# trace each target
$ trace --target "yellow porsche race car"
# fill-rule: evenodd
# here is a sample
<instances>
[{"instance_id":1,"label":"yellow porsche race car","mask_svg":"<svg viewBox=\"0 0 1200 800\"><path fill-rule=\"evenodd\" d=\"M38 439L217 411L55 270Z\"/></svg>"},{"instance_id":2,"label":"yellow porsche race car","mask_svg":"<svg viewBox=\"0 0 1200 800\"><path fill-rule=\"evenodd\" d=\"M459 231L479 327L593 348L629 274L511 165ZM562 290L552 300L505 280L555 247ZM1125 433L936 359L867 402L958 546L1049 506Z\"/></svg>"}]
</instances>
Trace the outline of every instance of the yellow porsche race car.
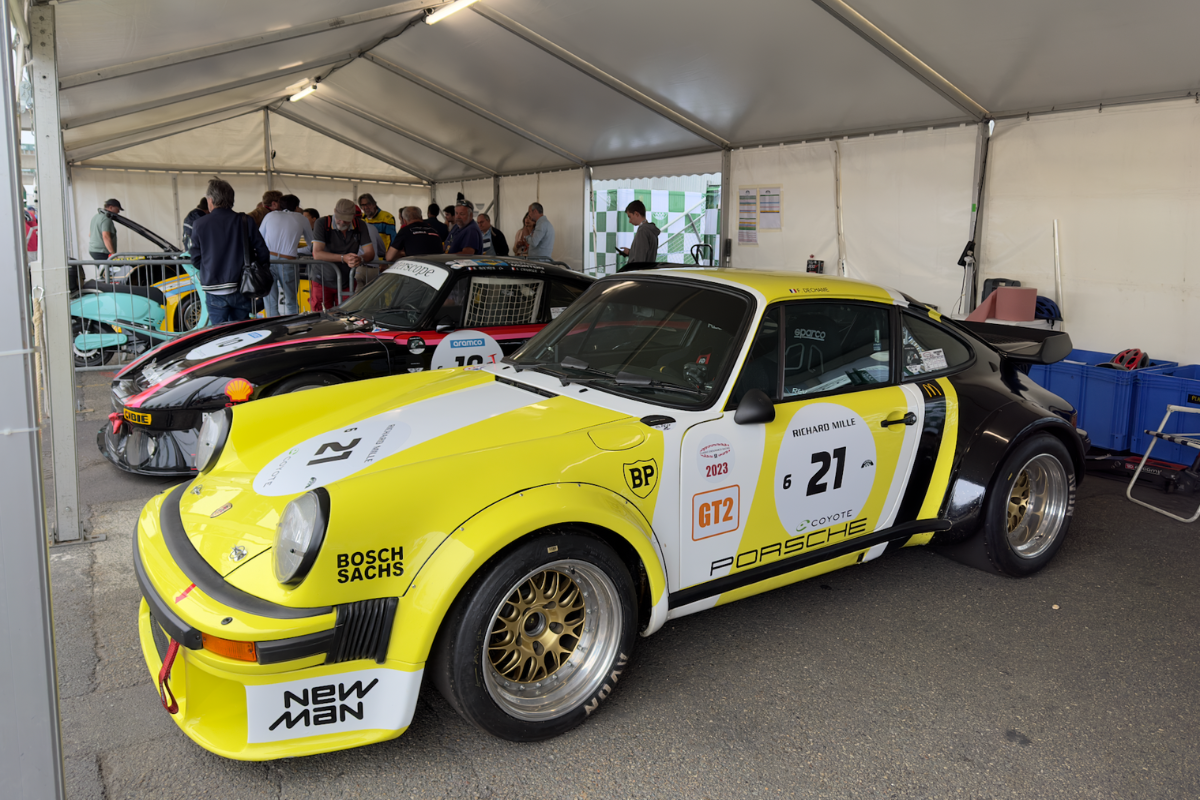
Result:
<instances>
[{"instance_id":1,"label":"yellow porsche race car","mask_svg":"<svg viewBox=\"0 0 1200 800\"><path fill-rule=\"evenodd\" d=\"M526 741L555 736L586 720L625 679L638 635L651 635L668 620L878 557L893 548L942 542L977 551L981 562L1006 575L1028 575L1048 563L1067 533L1087 442L1070 405L1027 380L1021 365L1059 360L1072 348L1066 334L964 327L905 295L865 283L796 273L701 269L664 269L605 277L503 363L388 377L270 398L208 414L200 432L197 478L152 499L140 517L133 560L143 596L139 619L141 645L164 704L187 736L223 757L258 760L318 753L392 739L408 728L422 684L436 687L460 715L497 736Z\"/></svg>"}]
</instances>

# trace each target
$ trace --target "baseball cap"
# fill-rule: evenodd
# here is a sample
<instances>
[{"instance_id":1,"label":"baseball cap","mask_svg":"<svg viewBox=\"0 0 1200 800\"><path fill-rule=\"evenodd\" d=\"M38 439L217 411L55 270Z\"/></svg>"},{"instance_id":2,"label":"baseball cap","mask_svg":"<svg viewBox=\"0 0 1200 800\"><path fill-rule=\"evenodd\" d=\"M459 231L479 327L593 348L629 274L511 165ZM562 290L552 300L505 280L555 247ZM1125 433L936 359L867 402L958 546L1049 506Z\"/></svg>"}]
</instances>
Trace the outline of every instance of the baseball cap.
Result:
<instances>
[{"instance_id":1,"label":"baseball cap","mask_svg":"<svg viewBox=\"0 0 1200 800\"><path fill-rule=\"evenodd\" d=\"M106 200L104 204L105 207L112 206L116 206L120 212L124 210L121 204L116 198L111 198Z\"/></svg>"},{"instance_id":2,"label":"baseball cap","mask_svg":"<svg viewBox=\"0 0 1200 800\"><path fill-rule=\"evenodd\" d=\"M471 201L461 198L456 201L456 206L465 207L472 211L474 210L474 206Z\"/></svg>"},{"instance_id":3,"label":"baseball cap","mask_svg":"<svg viewBox=\"0 0 1200 800\"><path fill-rule=\"evenodd\" d=\"M335 220L345 222L353 222L357 211L357 207L353 201L349 199L344 198L338 200L334 207L333 216Z\"/></svg>"}]
</instances>

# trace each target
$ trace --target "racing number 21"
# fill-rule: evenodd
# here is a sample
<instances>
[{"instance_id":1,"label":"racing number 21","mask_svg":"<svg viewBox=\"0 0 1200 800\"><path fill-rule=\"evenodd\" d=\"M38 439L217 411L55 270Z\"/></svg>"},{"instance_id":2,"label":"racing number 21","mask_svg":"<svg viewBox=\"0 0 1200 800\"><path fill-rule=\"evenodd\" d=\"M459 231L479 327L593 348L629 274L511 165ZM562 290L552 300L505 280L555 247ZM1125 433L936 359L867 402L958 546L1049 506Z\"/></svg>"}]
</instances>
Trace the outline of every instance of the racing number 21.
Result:
<instances>
[{"instance_id":1,"label":"racing number 21","mask_svg":"<svg viewBox=\"0 0 1200 800\"><path fill-rule=\"evenodd\" d=\"M316 458L307 462L307 466L348 459L352 454L353 448L361 442L361 438L356 438L347 445L343 445L337 442L327 442L322 444L314 454L315 456L319 456L328 451L333 451L340 454L321 458Z\"/></svg>"},{"instance_id":2,"label":"racing number 21","mask_svg":"<svg viewBox=\"0 0 1200 800\"><path fill-rule=\"evenodd\" d=\"M806 497L826 492L828 487L824 479L835 459L837 463L833 486L834 491L841 488L843 480L846 450L845 446L833 449L832 453L822 451L813 453L811 463L820 465L817 470L810 479L807 486ZM792 484L792 474L786 474L783 480L783 489L789 489Z\"/></svg>"}]
</instances>

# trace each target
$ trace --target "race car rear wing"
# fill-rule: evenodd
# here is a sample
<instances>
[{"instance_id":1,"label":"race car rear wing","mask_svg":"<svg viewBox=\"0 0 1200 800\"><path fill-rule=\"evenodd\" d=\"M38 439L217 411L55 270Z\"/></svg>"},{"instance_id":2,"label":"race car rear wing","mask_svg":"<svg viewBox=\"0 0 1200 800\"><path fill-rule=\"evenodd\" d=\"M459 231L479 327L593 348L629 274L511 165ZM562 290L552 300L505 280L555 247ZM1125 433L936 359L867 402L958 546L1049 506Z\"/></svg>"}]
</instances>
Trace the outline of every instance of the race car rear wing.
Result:
<instances>
[{"instance_id":1,"label":"race car rear wing","mask_svg":"<svg viewBox=\"0 0 1200 800\"><path fill-rule=\"evenodd\" d=\"M1051 364L1063 360L1073 348L1070 336L1066 332L1035 329L1031 328L964 321L955 322L966 330L987 343L1015 362L1034 364Z\"/></svg>"}]
</instances>

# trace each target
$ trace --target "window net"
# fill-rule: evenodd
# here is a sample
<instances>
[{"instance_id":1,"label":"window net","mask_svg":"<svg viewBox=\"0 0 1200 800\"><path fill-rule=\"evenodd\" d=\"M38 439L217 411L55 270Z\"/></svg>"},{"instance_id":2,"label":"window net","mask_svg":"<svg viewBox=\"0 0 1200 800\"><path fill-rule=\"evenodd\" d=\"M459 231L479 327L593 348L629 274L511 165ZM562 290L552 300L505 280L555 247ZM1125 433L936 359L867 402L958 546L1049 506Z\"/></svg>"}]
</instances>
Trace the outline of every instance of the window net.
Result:
<instances>
[{"instance_id":1,"label":"window net","mask_svg":"<svg viewBox=\"0 0 1200 800\"><path fill-rule=\"evenodd\" d=\"M479 276L472 279L471 294L463 323L465 327L495 326L528 324L536 322L543 284L541 279L489 277Z\"/></svg>"}]
</instances>

